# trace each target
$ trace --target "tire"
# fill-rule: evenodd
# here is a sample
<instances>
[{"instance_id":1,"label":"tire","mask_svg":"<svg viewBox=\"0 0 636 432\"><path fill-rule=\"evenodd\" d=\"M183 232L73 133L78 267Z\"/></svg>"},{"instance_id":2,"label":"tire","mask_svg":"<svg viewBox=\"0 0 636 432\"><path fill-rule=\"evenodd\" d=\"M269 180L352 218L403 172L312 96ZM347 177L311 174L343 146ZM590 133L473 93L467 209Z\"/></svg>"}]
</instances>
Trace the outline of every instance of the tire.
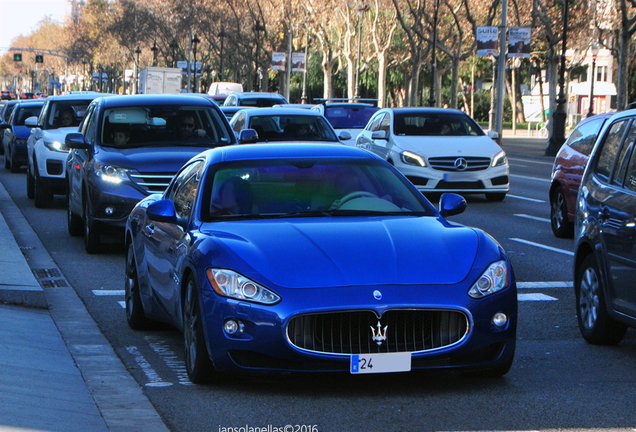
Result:
<instances>
[{"instance_id":1,"label":"tire","mask_svg":"<svg viewBox=\"0 0 636 432\"><path fill-rule=\"evenodd\" d=\"M597 261L594 255L590 253L576 271L575 292L577 311L577 317L580 331L584 339L591 344L602 345L615 345L621 342L626 333L627 326L613 320L609 315L604 295L604 289Z\"/></svg>"},{"instance_id":2,"label":"tire","mask_svg":"<svg viewBox=\"0 0 636 432\"><path fill-rule=\"evenodd\" d=\"M562 187L558 186L550 197L551 213L550 218L552 231L557 238L572 238L574 234L574 225L568 218L568 212L566 198Z\"/></svg>"},{"instance_id":3,"label":"tire","mask_svg":"<svg viewBox=\"0 0 636 432\"><path fill-rule=\"evenodd\" d=\"M128 247L127 252L125 272L125 291L126 317L128 324L133 330L149 329L151 321L146 318L140 296L138 279L137 274L136 262L134 256L134 250L132 240Z\"/></svg>"},{"instance_id":4,"label":"tire","mask_svg":"<svg viewBox=\"0 0 636 432\"><path fill-rule=\"evenodd\" d=\"M189 379L196 384L208 383L213 377L213 366L208 354L205 339L198 298L198 292L194 278L191 274L187 280L185 286L185 293L183 303L183 328L186 368Z\"/></svg>"},{"instance_id":5,"label":"tire","mask_svg":"<svg viewBox=\"0 0 636 432\"><path fill-rule=\"evenodd\" d=\"M39 176L36 168L36 172L34 175L34 203L36 208L47 208L50 204L53 198L53 196Z\"/></svg>"},{"instance_id":6,"label":"tire","mask_svg":"<svg viewBox=\"0 0 636 432\"><path fill-rule=\"evenodd\" d=\"M10 172L13 173L18 173L20 168L20 164L18 163L17 159L14 155L12 151L9 157L10 161ZM7 158L5 154L5 162Z\"/></svg>"},{"instance_id":7,"label":"tire","mask_svg":"<svg viewBox=\"0 0 636 432\"><path fill-rule=\"evenodd\" d=\"M101 245L100 234L96 228L96 224L90 219L88 199L85 196L84 203L84 215L83 219L84 223L84 231L85 249L88 254L96 254L101 252Z\"/></svg>"},{"instance_id":8,"label":"tire","mask_svg":"<svg viewBox=\"0 0 636 432\"><path fill-rule=\"evenodd\" d=\"M501 193L487 193L485 194L487 201L496 202L500 202L504 200L506 196L505 192Z\"/></svg>"},{"instance_id":9,"label":"tire","mask_svg":"<svg viewBox=\"0 0 636 432\"><path fill-rule=\"evenodd\" d=\"M27 197L30 199L34 199L34 188L35 190L33 176L30 170L30 165L27 165L26 187L27 189Z\"/></svg>"},{"instance_id":10,"label":"tire","mask_svg":"<svg viewBox=\"0 0 636 432\"><path fill-rule=\"evenodd\" d=\"M74 237L78 237L82 235L84 231L83 221L81 217L74 214L71 209L70 202L70 194L67 194L67 226L69 235Z\"/></svg>"}]
</instances>

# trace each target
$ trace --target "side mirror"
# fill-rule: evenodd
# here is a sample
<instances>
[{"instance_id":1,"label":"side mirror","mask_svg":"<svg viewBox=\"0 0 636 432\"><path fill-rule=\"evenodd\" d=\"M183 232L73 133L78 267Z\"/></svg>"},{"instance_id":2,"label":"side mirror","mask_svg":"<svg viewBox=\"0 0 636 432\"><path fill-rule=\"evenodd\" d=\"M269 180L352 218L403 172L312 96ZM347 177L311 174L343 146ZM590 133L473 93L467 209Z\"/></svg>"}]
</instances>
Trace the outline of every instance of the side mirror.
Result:
<instances>
[{"instance_id":1,"label":"side mirror","mask_svg":"<svg viewBox=\"0 0 636 432\"><path fill-rule=\"evenodd\" d=\"M9 129L10 127L10 125L6 123L2 122L4 123L0 123L0 129Z\"/></svg>"},{"instance_id":2,"label":"side mirror","mask_svg":"<svg viewBox=\"0 0 636 432\"><path fill-rule=\"evenodd\" d=\"M441 216L445 218L449 216L460 214L464 212L467 206L466 200L460 195L452 193L443 193L440 199L439 206L439 211Z\"/></svg>"},{"instance_id":3,"label":"side mirror","mask_svg":"<svg viewBox=\"0 0 636 432\"><path fill-rule=\"evenodd\" d=\"M250 144L257 143L259 139L258 133L253 129L245 129L240 131L239 136L238 143L241 144Z\"/></svg>"},{"instance_id":4,"label":"side mirror","mask_svg":"<svg viewBox=\"0 0 636 432\"><path fill-rule=\"evenodd\" d=\"M38 118L37 116L34 116L27 118L24 123L26 127L32 128L36 128L40 126L38 123Z\"/></svg>"},{"instance_id":5,"label":"side mirror","mask_svg":"<svg viewBox=\"0 0 636 432\"><path fill-rule=\"evenodd\" d=\"M158 222L162 222L179 225L183 227L188 223L177 216L174 204L171 200L163 199L154 202L148 205L146 212L147 217L152 221Z\"/></svg>"},{"instance_id":6,"label":"side mirror","mask_svg":"<svg viewBox=\"0 0 636 432\"><path fill-rule=\"evenodd\" d=\"M499 134L498 132L493 130L489 130L487 134L492 140L498 140L499 138Z\"/></svg>"},{"instance_id":7,"label":"side mirror","mask_svg":"<svg viewBox=\"0 0 636 432\"><path fill-rule=\"evenodd\" d=\"M352 137L352 136L349 132L345 131L344 131L342 132L341 132L338 138L342 141L350 140Z\"/></svg>"},{"instance_id":8,"label":"side mirror","mask_svg":"<svg viewBox=\"0 0 636 432\"><path fill-rule=\"evenodd\" d=\"M378 131L376 131L372 132L371 138L375 140L388 140L387 134L386 131L380 130Z\"/></svg>"},{"instance_id":9,"label":"side mirror","mask_svg":"<svg viewBox=\"0 0 636 432\"><path fill-rule=\"evenodd\" d=\"M65 142L65 146L70 149L76 149L87 150L91 147L90 144L86 143L83 134L76 132L66 134Z\"/></svg>"}]
</instances>

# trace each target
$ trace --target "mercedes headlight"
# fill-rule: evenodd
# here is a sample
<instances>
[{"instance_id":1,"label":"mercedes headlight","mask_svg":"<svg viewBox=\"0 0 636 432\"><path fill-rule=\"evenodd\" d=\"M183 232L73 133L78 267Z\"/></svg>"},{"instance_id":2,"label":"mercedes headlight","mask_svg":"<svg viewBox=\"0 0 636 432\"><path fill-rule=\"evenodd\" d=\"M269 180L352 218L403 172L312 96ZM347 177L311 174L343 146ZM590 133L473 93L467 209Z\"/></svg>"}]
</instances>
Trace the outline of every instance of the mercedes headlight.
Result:
<instances>
[{"instance_id":1,"label":"mercedes headlight","mask_svg":"<svg viewBox=\"0 0 636 432\"><path fill-rule=\"evenodd\" d=\"M44 144L49 150L56 152L68 152L68 150L66 146L62 142L58 141L46 141L45 139Z\"/></svg>"},{"instance_id":2,"label":"mercedes headlight","mask_svg":"<svg viewBox=\"0 0 636 432\"><path fill-rule=\"evenodd\" d=\"M115 166L96 163L95 166L95 175L99 178L106 182L118 184L129 180L129 174L132 170Z\"/></svg>"},{"instance_id":3,"label":"mercedes headlight","mask_svg":"<svg viewBox=\"0 0 636 432\"><path fill-rule=\"evenodd\" d=\"M408 151L404 151L401 155L402 162L409 165L413 165L422 167L426 167L427 166L423 158L420 156L414 153Z\"/></svg>"},{"instance_id":4,"label":"mercedes headlight","mask_svg":"<svg viewBox=\"0 0 636 432\"><path fill-rule=\"evenodd\" d=\"M493 161L491 165L493 167L499 166L506 165L508 164L507 157L504 151L500 151L493 159Z\"/></svg>"},{"instance_id":5,"label":"mercedes headlight","mask_svg":"<svg viewBox=\"0 0 636 432\"><path fill-rule=\"evenodd\" d=\"M471 297L476 299L488 296L505 288L509 285L509 268L506 260L503 260L492 263L473 285L468 293Z\"/></svg>"},{"instance_id":6,"label":"mercedes headlight","mask_svg":"<svg viewBox=\"0 0 636 432\"><path fill-rule=\"evenodd\" d=\"M265 288L245 277L231 270L209 268L206 272L209 281L216 293L222 296L241 300L245 300L268 305L276 303L280 300L280 297L271 291Z\"/></svg>"}]
</instances>

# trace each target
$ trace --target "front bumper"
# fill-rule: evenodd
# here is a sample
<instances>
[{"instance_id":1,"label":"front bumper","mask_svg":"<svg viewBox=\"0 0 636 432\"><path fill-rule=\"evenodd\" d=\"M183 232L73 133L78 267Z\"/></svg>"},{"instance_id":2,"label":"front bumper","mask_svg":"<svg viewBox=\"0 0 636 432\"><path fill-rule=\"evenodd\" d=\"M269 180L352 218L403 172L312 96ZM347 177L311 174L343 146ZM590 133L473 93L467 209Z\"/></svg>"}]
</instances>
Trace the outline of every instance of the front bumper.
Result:
<instances>
[{"instance_id":1,"label":"front bumper","mask_svg":"<svg viewBox=\"0 0 636 432\"><path fill-rule=\"evenodd\" d=\"M394 166L422 192L453 192L476 193L508 193L510 188L509 179L509 168L507 165L495 167L490 167L484 170L465 172L450 172L433 169L429 167L418 167L396 162Z\"/></svg>"},{"instance_id":2,"label":"front bumper","mask_svg":"<svg viewBox=\"0 0 636 432\"><path fill-rule=\"evenodd\" d=\"M355 311L373 311L381 320L385 312L399 310L447 310L459 312L467 317L468 331L461 340L445 347L411 353L411 369L454 368L484 368L495 367L509 361L514 354L516 338L517 305L515 284L500 292L480 300L471 299L466 293L467 287L418 287L418 292L414 293L413 287L394 286L388 287L361 287L334 289L286 290L280 303L273 306L266 306L220 297L214 292L206 281L202 281L201 297L204 308L204 324L210 357L216 369L221 371L318 372L337 371L346 372L350 370L351 353L329 353L302 349L292 344L287 332L290 321L300 315ZM224 332L223 324L230 319L239 322L243 331L231 336ZM496 328L492 323L493 316L502 311L510 319L504 328ZM381 302L374 300L372 294L374 289L380 289L384 295ZM346 290L346 302L342 301L342 290ZM298 306L312 305L310 310ZM373 333L369 328L368 337Z\"/></svg>"},{"instance_id":3,"label":"front bumper","mask_svg":"<svg viewBox=\"0 0 636 432\"><path fill-rule=\"evenodd\" d=\"M96 179L89 184L89 192L90 196L89 203L92 220L109 227L120 229L124 230L128 216L139 201L147 196L130 183L111 184L100 179Z\"/></svg>"}]
</instances>

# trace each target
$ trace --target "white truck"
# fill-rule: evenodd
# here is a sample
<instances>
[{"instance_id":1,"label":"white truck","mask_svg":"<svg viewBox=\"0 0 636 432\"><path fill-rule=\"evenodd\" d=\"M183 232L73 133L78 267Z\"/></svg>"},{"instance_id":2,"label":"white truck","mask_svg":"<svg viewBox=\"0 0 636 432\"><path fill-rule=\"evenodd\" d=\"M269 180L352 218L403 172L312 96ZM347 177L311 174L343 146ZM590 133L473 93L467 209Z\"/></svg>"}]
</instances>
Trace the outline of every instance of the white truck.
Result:
<instances>
[{"instance_id":1,"label":"white truck","mask_svg":"<svg viewBox=\"0 0 636 432\"><path fill-rule=\"evenodd\" d=\"M182 83L182 72L180 68L149 67L145 68L141 69L139 79L139 93L146 94L181 93Z\"/></svg>"}]
</instances>

